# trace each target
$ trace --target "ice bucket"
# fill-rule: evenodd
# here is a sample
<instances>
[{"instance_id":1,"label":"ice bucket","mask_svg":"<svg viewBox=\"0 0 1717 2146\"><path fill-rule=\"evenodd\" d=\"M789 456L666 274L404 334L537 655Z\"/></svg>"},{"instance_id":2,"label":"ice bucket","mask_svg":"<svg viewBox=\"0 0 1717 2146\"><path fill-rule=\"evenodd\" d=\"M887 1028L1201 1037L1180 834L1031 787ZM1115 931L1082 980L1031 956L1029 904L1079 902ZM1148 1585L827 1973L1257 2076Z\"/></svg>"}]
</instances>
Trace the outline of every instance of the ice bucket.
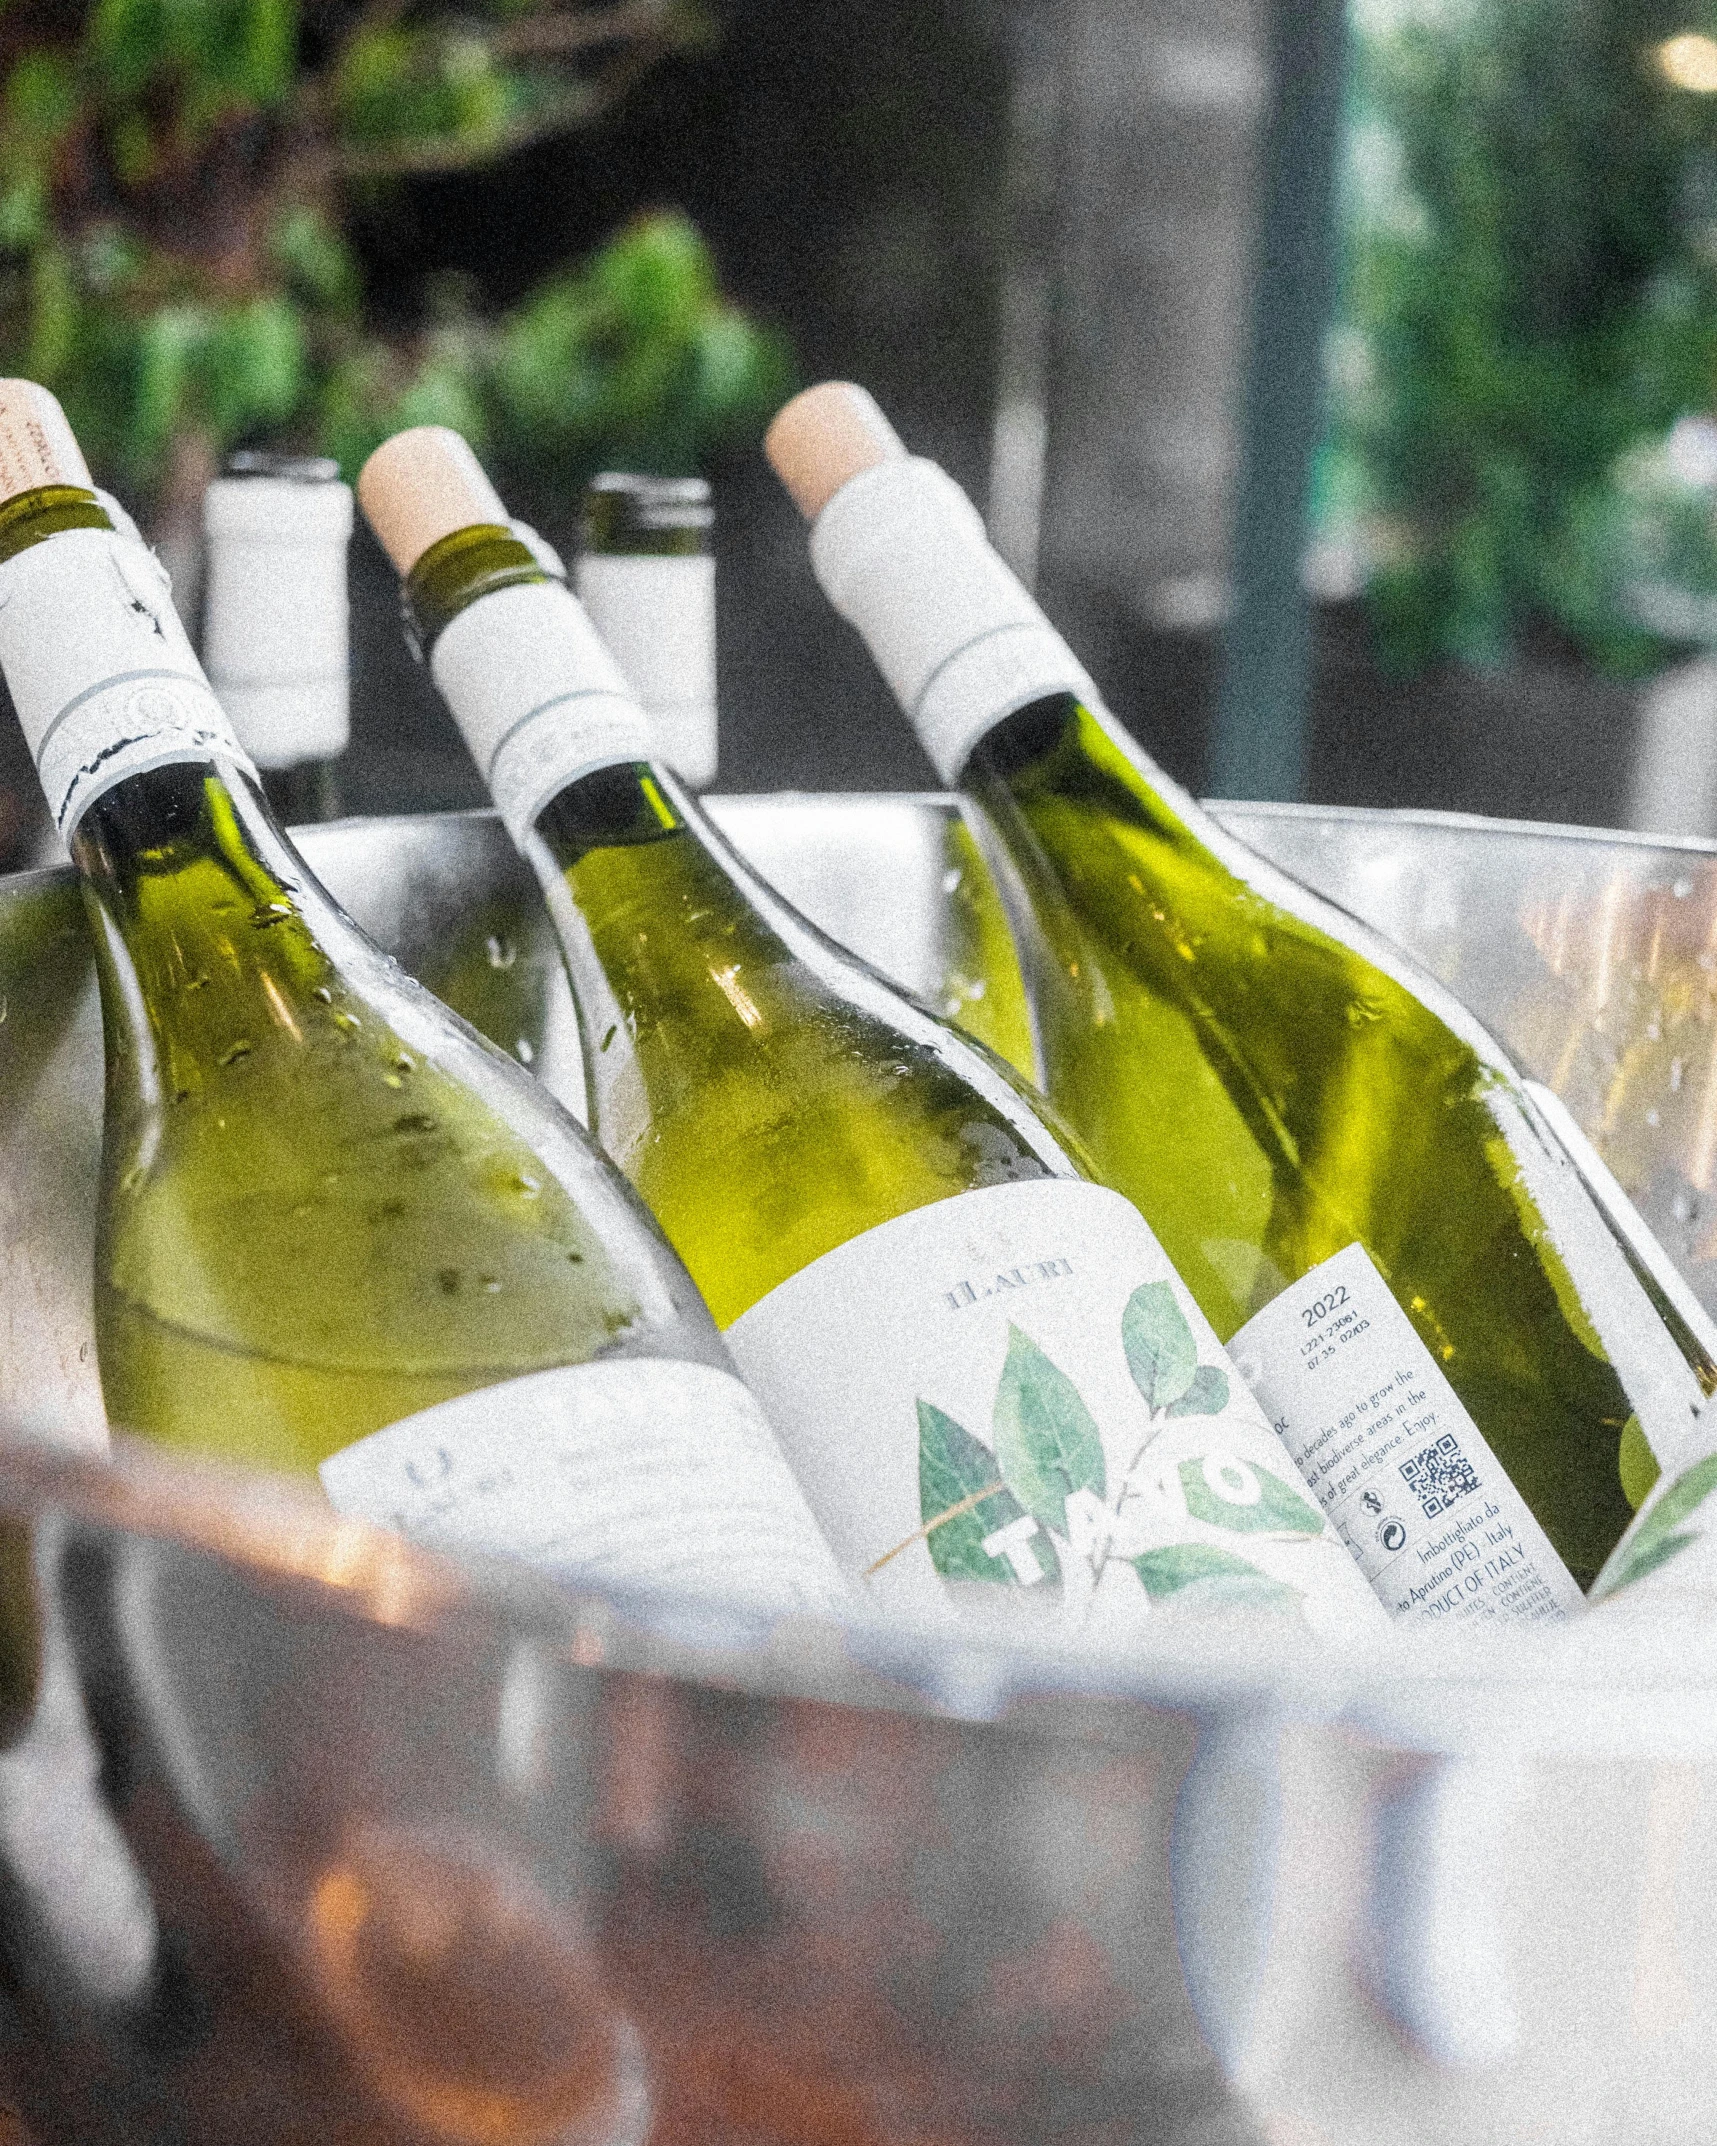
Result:
<instances>
[{"instance_id":1,"label":"ice bucket","mask_svg":"<svg viewBox=\"0 0 1717 2146\"><path fill-rule=\"evenodd\" d=\"M76 2141L695 2141L818 2146L998 2140L1318 2142L1685 2139L1717 2103L1716 1644L1583 1619L1559 1631L1403 1633L1351 1660L1226 1625L1174 1630L1145 1657L1083 1657L906 1629L859 1612L847 1626L755 1625L727 1605L569 1598L518 1569L441 1562L331 1516L306 1494L207 1479L147 1458L107 1467L89 1309L102 1058L89 950L69 873L0 880L0 1422L0 1954L0 2089L39 2146ZM1717 1158L1717 851L1440 816L1227 807L1230 826L1418 953L1565 1099L1709 1304ZM491 816L461 815L306 830L309 862L371 934L575 1104L582 1090L571 1009L535 891ZM930 797L719 800L727 832L811 916L934 1004L1016 995L990 887L951 801Z\"/></svg>"}]
</instances>

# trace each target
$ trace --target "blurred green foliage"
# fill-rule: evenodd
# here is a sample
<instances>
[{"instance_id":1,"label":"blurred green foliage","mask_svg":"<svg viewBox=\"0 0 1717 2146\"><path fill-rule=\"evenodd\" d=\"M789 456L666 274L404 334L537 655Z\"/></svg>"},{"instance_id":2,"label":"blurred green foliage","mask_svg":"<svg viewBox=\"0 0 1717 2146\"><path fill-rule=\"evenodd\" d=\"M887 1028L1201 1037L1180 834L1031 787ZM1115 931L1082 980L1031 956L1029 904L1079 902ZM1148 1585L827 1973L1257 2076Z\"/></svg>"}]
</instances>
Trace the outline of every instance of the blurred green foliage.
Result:
<instances>
[{"instance_id":1,"label":"blurred green foliage","mask_svg":"<svg viewBox=\"0 0 1717 2146\"><path fill-rule=\"evenodd\" d=\"M1478 665L1505 661L1534 626L1559 629L1606 669L1641 670L1663 655L1666 616L1636 599L1638 584L1664 572L1717 589L1709 497L1665 469L1661 448L1677 420L1717 405L1717 99L1672 87L1654 57L1660 38L1717 25L1661 0L1359 0L1341 313L1330 351L1334 418L1319 485L1322 523L1359 542L1371 613L1385 660L1410 668L1448 657Z\"/></svg>"},{"instance_id":2,"label":"blurred green foliage","mask_svg":"<svg viewBox=\"0 0 1717 2146\"><path fill-rule=\"evenodd\" d=\"M707 37L708 25L689 0L461 0L209 0L16 0L0 14L0 369L38 378L59 393L97 471L147 512L169 512L236 442L335 452L348 470L399 424L450 422L528 486L574 483L606 461L681 473L753 437L790 382L785 349L722 297L706 247L683 215L656 212L621 230L587 263L557 268L512 311L487 316L462 286L433 290L407 326L374 318L352 232L354 205L415 174L475 168L608 113L662 55Z\"/></svg>"}]
</instances>

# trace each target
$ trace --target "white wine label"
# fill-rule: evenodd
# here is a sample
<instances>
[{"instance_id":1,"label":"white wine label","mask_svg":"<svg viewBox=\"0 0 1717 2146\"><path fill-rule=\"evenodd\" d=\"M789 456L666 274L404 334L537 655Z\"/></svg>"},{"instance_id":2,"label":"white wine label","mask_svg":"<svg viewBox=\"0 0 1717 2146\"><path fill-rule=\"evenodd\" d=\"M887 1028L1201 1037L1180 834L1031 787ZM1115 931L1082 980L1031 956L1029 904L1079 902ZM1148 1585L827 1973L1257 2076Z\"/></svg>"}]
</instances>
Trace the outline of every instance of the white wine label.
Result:
<instances>
[{"instance_id":1,"label":"white wine label","mask_svg":"<svg viewBox=\"0 0 1717 2146\"><path fill-rule=\"evenodd\" d=\"M351 489L338 481L303 482L281 477L257 476L215 479L203 496L208 563L202 648L208 677L241 742L260 766L271 769L342 754L349 740L349 693L347 551L353 515Z\"/></svg>"},{"instance_id":2,"label":"white wine label","mask_svg":"<svg viewBox=\"0 0 1717 2146\"><path fill-rule=\"evenodd\" d=\"M391 1527L427 1547L504 1552L596 1586L676 1588L709 1597L736 1596L779 1609L831 1609L851 1596L756 1403L736 1377L713 1367L659 1359L621 1359L530 1373L438 1404L371 1434L322 1463L319 1478L339 1512Z\"/></svg>"},{"instance_id":3,"label":"white wine label","mask_svg":"<svg viewBox=\"0 0 1717 2146\"><path fill-rule=\"evenodd\" d=\"M1325 1635L1376 1630L1379 1609L1140 1214L1119 1195L1081 1181L1045 1178L962 1193L866 1231L779 1285L727 1329L729 1349L766 1411L843 1567L879 1599L920 1611L1001 1619L1038 1612L1072 1633L1125 1640L1162 1612L1206 1604L1292 1612Z\"/></svg>"},{"instance_id":4,"label":"white wine label","mask_svg":"<svg viewBox=\"0 0 1717 2146\"><path fill-rule=\"evenodd\" d=\"M61 532L0 564L0 661L56 823L67 836L92 801L121 780L168 762L219 758L254 772L202 672L171 602L169 581L151 553L127 535L87 529Z\"/></svg>"},{"instance_id":5,"label":"white wine label","mask_svg":"<svg viewBox=\"0 0 1717 2146\"><path fill-rule=\"evenodd\" d=\"M468 605L442 630L430 654L430 672L454 715L515 843L523 842L540 810L566 785L601 766L653 756L649 722L577 598L557 581L497 590Z\"/></svg>"},{"instance_id":6,"label":"white wine label","mask_svg":"<svg viewBox=\"0 0 1717 2146\"><path fill-rule=\"evenodd\" d=\"M597 630L618 661L648 717L659 756L691 787L703 788L714 780L717 766L717 717L715 561L707 556L585 554L576 565L576 590Z\"/></svg>"},{"instance_id":7,"label":"white wine label","mask_svg":"<svg viewBox=\"0 0 1717 2146\"><path fill-rule=\"evenodd\" d=\"M1582 1607L1581 1591L1363 1247L1355 1242L1285 1290L1231 1338L1230 1354L1380 1599L1395 1615L1437 1620L1472 1617L1556 1620Z\"/></svg>"},{"instance_id":8,"label":"white wine label","mask_svg":"<svg viewBox=\"0 0 1717 2146\"><path fill-rule=\"evenodd\" d=\"M816 576L833 606L857 628L944 781L955 782L978 739L1004 717L1038 699L1064 691L1094 702L1097 689L1026 589L988 541L981 519L962 490L934 462L913 458L886 461L853 477L834 494L813 526L809 547Z\"/></svg>"},{"instance_id":9,"label":"white wine label","mask_svg":"<svg viewBox=\"0 0 1717 2146\"><path fill-rule=\"evenodd\" d=\"M1717 1599L1717 1450L1709 1449L1717 1428L1717 1411L1709 1407L1697 1426L1707 1450L1664 1470L1593 1584L1593 1604L1616 1602L1628 1611L1693 1615L1707 1631Z\"/></svg>"}]
</instances>

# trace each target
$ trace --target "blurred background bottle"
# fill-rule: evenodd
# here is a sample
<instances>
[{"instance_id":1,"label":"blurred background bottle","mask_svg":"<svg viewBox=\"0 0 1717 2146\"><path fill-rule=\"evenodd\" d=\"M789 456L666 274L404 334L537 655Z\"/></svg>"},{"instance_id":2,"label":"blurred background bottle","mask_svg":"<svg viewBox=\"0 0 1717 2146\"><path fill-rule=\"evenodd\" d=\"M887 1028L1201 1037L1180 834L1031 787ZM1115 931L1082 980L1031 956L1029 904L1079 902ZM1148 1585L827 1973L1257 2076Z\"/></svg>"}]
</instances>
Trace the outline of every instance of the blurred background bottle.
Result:
<instances>
[{"instance_id":1,"label":"blurred background bottle","mask_svg":"<svg viewBox=\"0 0 1717 2146\"><path fill-rule=\"evenodd\" d=\"M585 491L574 589L649 718L658 755L690 788L702 790L713 784L718 764L715 562L712 552L713 507L706 480L609 472L597 476Z\"/></svg>"},{"instance_id":2,"label":"blurred background bottle","mask_svg":"<svg viewBox=\"0 0 1717 2146\"><path fill-rule=\"evenodd\" d=\"M334 460L241 449L231 454L204 494L205 584L202 648L205 670L241 744L258 767L268 799L285 824L334 819L342 811L338 765L350 737L349 609L346 557L353 524L352 496Z\"/></svg>"}]
</instances>

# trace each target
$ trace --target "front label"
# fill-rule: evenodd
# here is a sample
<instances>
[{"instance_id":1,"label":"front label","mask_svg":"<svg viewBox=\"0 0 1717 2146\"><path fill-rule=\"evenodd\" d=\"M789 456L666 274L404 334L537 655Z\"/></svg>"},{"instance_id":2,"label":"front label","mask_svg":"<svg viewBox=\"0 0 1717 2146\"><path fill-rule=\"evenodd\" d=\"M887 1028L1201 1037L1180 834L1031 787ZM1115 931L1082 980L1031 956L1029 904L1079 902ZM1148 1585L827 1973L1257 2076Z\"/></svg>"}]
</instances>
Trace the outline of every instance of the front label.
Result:
<instances>
[{"instance_id":1,"label":"front label","mask_svg":"<svg viewBox=\"0 0 1717 2146\"><path fill-rule=\"evenodd\" d=\"M1324 1633L1375 1629L1377 1605L1138 1211L1116 1194L1079 1181L1045 1179L969 1192L897 1218L837 1248L771 1292L727 1330L728 1347L771 1419L843 1567L878 1597L923 1610L997 1616L1045 1613L1066 1629L1111 1638L1139 1630L1156 1613L1197 1604L1248 1605L1298 1613Z\"/></svg>"},{"instance_id":2,"label":"front label","mask_svg":"<svg viewBox=\"0 0 1717 2146\"><path fill-rule=\"evenodd\" d=\"M754 1399L732 1375L711 1367L655 1359L626 1359L550 1369L454 1398L380 1430L324 1461L318 1473L330 1501L340 1513L389 1526L427 1547L504 1552L600 1587L671 1587L709 1596L738 1595L775 1608L830 1609L848 1592Z\"/></svg>"},{"instance_id":3,"label":"front label","mask_svg":"<svg viewBox=\"0 0 1717 2146\"><path fill-rule=\"evenodd\" d=\"M1231 1355L1365 1575L1392 1614L1434 1620L1471 1617L1557 1620L1582 1606L1579 1588L1362 1246L1355 1242L1281 1293L1231 1339Z\"/></svg>"}]
</instances>

